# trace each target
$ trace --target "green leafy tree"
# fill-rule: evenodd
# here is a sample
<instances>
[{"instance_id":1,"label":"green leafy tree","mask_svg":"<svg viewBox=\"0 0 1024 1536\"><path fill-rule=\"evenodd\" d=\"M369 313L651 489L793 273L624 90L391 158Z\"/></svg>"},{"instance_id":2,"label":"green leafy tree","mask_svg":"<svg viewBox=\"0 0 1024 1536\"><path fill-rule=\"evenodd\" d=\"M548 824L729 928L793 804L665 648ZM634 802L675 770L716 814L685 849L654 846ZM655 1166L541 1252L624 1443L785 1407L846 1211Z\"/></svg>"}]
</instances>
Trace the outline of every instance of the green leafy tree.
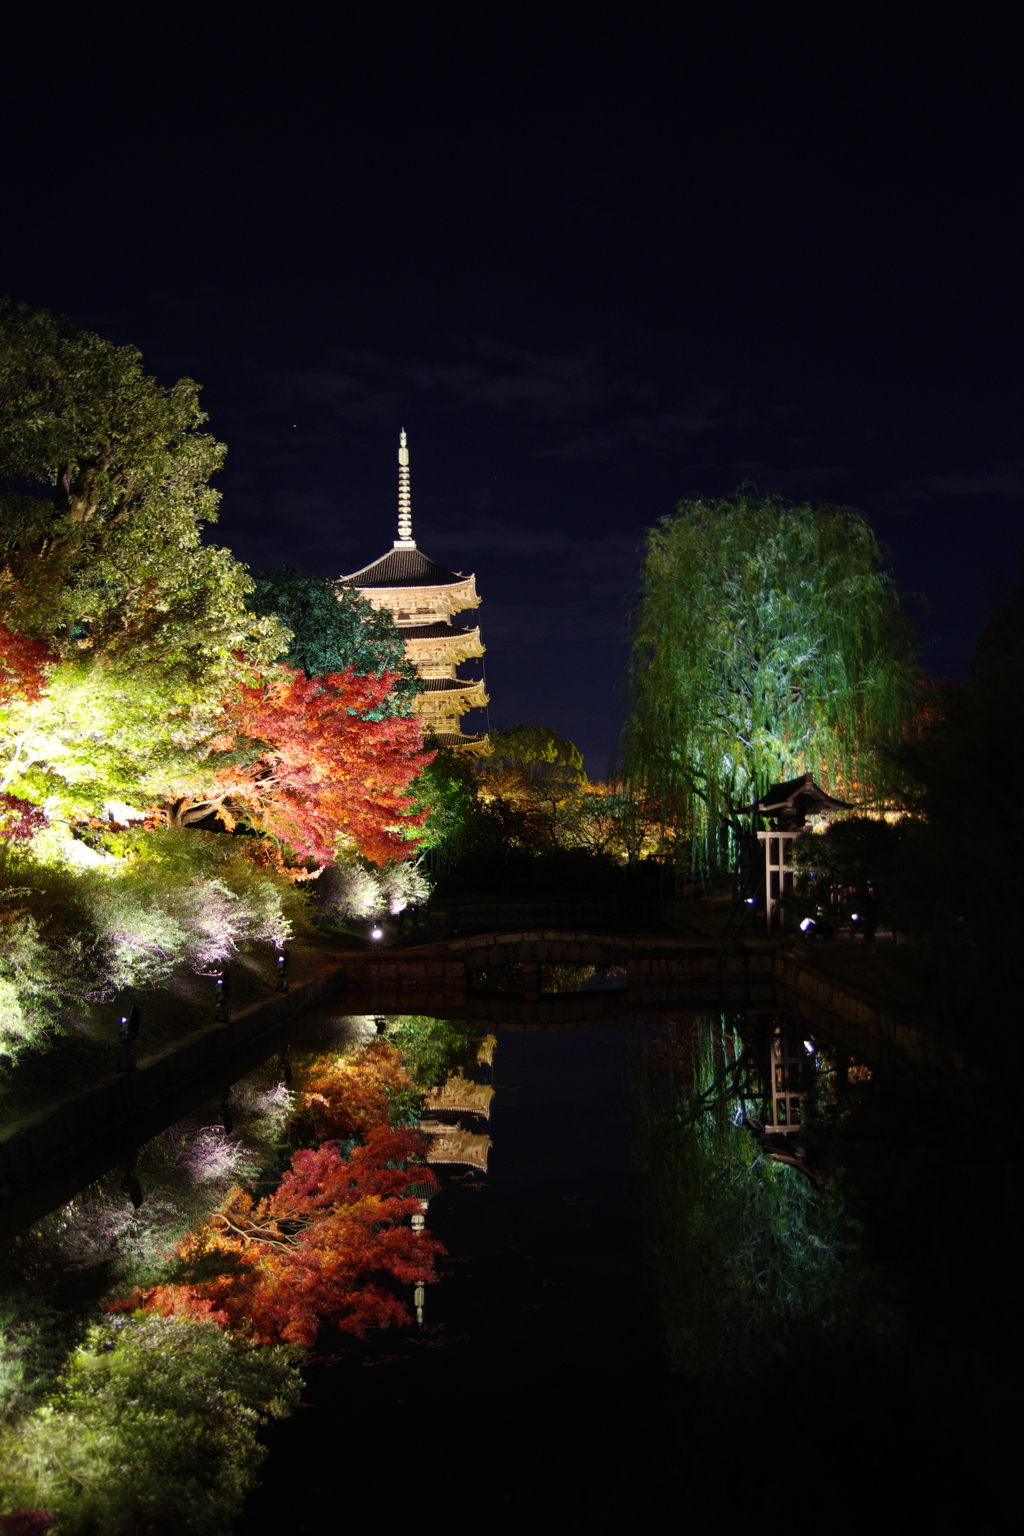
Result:
<instances>
[{"instance_id":1,"label":"green leafy tree","mask_svg":"<svg viewBox=\"0 0 1024 1536\"><path fill-rule=\"evenodd\" d=\"M414 782L412 789L416 809L429 811L424 829L423 848L429 852L444 849L448 857L456 857L483 835L486 813L479 800L479 780L472 762L466 755L446 747L436 751L433 760Z\"/></svg>"},{"instance_id":2,"label":"green leafy tree","mask_svg":"<svg viewBox=\"0 0 1024 1536\"><path fill-rule=\"evenodd\" d=\"M873 531L860 512L831 506L792 505L744 486L730 499L685 501L648 535L629 669L630 714L621 747L626 776L662 805L663 816L692 835L698 862L714 867L729 854L729 835L722 835L737 811L763 793L769 784L811 770L835 789L870 799L885 786L883 747L899 738L909 720L913 696L912 633Z\"/></svg>"},{"instance_id":3,"label":"green leafy tree","mask_svg":"<svg viewBox=\"0 0 1024 1536\"><path fill-rule=\"evenodd\" d=\"M265 1452L256 1439L261 1424L285 1416L299 1396L302 1383L290 1348L248 1348L210 1322L150 1317L114 1321L92 1330L84 1347L73 1354L56 1399L7 1432L0 1447L5 1464L3 1511L42 1507L58 1517L60 1530L118 1536L189 1531L199 1536L223 1536L239 1513Z\"/></svg>"},{"instance_id":4,"label":"green leafy tree","mask_svg":"<svg viewBox=\"0 0 1024 1536\"><path fill-rule=\"evenodd\" d=\"M369 717L379 719L391 714L408 714L414 697L423 690L413 666L405 660L404 641L389 611L376 609L355 591L295 567L285 566L256 573L251 603L257 613L266 616L276 615L291 632L291 643L279 659L303 671L307 677L322 677L351 667L358 676L394 672L400 678L383 706Z\"/></svg>"},{"instance_id":5,"label":"green leafy tree","mask_svg":"<svg viewBox=\"0 0 1024 1536\"><path fill-rule=\"evenodd\" d=\"M491 755L485 760L488 766L516 770L532 781L541 778L556 778L566 782L581 782L584 777L582 755L574 744L561 737L552 729L533 725L515 725L490 734Z\"/></svg>"},{"instance_id":6,"label":"green leafy tree","mask_svg":"<svg viewBox=\"0 0 1024 1536\"><path fill-rule=\"evenodd\" d=\"M36 804L47 803L51 820L99 813L106 799L134 802L202 757L241 652L257 667L270 665L288 641L279 620L249 611L252 578L228 550L202 543L203 525L215 520L219 495L208 483L226 450L204 431L196 384L186 378L167 390L144 373L139 353L82 330L73 320L0 301L0 648L14 656L4 674L32 685L7 688L0 712L0 793L16 792ZM25 672L43 644L42 678Z\"/></svg>"},{"instance_id":7,"label":"green leafy tree","mask_svg":"<svg viewBox=\"0 0 1024 1536\"><path fill-rule=\"evenodd\" d=\"M228 676L232 652L243 648L252 658L269 662L281 648L280 626L271 619L258 619L245 605L253 581L227 549L202 544L201 527L216 520L219 495L208 482L223 463L225 448L201 428L206 418L198 403L198 385L185 378L167 390L143 372L141 354L81 329L73 320L2 301L0 313L0 617L13 631L44 638L58 655L70 655L85 649L189 678L208 676L211 667Z\"/></svg>"}]
</instances>

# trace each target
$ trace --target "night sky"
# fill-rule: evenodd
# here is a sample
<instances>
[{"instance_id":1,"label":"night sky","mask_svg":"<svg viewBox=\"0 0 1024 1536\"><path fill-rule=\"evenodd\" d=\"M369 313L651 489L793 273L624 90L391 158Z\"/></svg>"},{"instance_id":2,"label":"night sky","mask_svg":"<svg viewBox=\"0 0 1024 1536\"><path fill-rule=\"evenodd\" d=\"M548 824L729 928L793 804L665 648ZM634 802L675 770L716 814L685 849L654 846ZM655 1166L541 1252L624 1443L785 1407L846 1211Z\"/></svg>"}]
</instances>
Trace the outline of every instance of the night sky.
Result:
<instances>
[{"instance_id":1,"label":"night sky","mask_svg":"<svg viewBox=\"0 0 1024 1536\"><path fill-rule=\"evenodd\" d=\"M1021 35L1012 7L560 6L372 6L362 22L317 8L148 8L120 14L44 12L4 46L5 151L0 290L137 346L163 383L186 373L201 381L213 431L229 445L221 520L211 536L254 566L291 562L337 576L384 554L395 535L398 428L409 430L415 538L429 556L478 577L492 725L549 724L576 741L599 774L616 739L626 620L644 530L688 494L725 494L746 478L763 490L862 507L894 554L898 585L928 599L911 605L931 672L961 674L997 583L1016 573L1024 482L1021 430Z\"/></svg>"}]
</instances>

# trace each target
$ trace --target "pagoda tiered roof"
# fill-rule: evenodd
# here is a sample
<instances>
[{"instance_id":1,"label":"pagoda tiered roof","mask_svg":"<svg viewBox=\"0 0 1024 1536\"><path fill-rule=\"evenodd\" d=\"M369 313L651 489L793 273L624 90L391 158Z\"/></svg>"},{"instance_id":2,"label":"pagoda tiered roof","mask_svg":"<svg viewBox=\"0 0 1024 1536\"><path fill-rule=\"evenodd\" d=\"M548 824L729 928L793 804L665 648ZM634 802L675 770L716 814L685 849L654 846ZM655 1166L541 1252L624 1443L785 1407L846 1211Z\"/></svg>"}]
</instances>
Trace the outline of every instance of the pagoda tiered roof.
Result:
<instances>
[{"instance_id":1,"label":"pagoda tiered roof","mask_svg":"<svg viewBox=\"0 0 1024 1536\"><path fill-rule=\"evenodd\" d=\"M470 691L483 688L482 680L476 680L445 677L440 678L419 678L423 691L428 693L442 692Z\"/></svg>"},{"instance_id":2,"label":"pagoda tiered roof","mask_svg":"<svg viewBox=\"0 0 1024 1536\"><path fill-rule=\"evenodd\" d=\"M428 746L440 748L468 748L475 756L486 756L490 754L490 739L486 732L473 735L456 730L434 730L428 724L425 733L428 739Z\"/></svg>"},{"instance_id":3,"label":"pagoda tiered roof","mask_svg":"<svg viewBox=\"0 0 1024 1536\"><path fill-rule=\"evenodd\" d=\"M366 567L339 579L339 584L363 589L382 588L399 589L413 587L432 587L457 585L467 580L461 573L454 573L430 559L416 547L400 548L396 547Z\"/></svg>"},{"instance_id":4,"label":"pagoda tiered roof","mask_svg":"<svg viewBox=\"0 0 1024 1536\"><path fill-rule=\"evenodd\" d=\"M429 624L400 626L403 639L407 641L424 640L439 638L458 640L469 639L479 634L479 627L470 628L465 626L457 628L445 622L438 622Z\"/></svg>"}]
</instances>

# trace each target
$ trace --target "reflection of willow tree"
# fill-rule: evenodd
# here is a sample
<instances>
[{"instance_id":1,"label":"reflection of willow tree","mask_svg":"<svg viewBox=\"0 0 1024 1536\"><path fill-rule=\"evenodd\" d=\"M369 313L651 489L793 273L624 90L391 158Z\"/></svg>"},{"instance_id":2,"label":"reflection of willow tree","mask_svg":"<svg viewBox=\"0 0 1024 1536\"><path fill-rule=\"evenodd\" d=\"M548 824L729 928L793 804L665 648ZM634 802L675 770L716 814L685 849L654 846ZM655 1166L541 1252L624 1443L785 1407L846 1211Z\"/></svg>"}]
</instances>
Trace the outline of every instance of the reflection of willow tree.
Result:
<instances>
[{"instance_id":1,"label":"reflection of willow tree","mask_svg":"<svg viewBox=\"0 0 1024 1536\"><path fill-rule=\"evenodd\" d=\"M898 737L908 716L912 689L911 632L869 523L853 509L791 505L743 488L731 500L685 502L649 534L635 621L630 677L631 711L624 738L624 764L629 781L661 800L665 815L693 837L699 862L716 866L727 852L727 827L734 812L776 782L810 769L837 790L853 788L870 795L882 788L874 745Z\"/></svg>"},{"instance_id":2,"label":"reflection of willow tree","mask_svg":"<svg viewBox=\"0 0 1024 1536\"><path fill-rule=\"evenodd\" d=\"M677 1368L703 1380L758 1370L783 1353L796 1331L812 1324L817 1331L840 1322L851 1299L855 1266L843 1261L845 1219L833 1192L819 1192L793 1167L767 1159L743 1126L735 1126L729 1088L728 1033L704 1019L676 1039L662 1062L636 1053L631 1072L631 1116L637 1153L644 1175L648 1236L670 1354Z\"/></svg>"}]
</instances>

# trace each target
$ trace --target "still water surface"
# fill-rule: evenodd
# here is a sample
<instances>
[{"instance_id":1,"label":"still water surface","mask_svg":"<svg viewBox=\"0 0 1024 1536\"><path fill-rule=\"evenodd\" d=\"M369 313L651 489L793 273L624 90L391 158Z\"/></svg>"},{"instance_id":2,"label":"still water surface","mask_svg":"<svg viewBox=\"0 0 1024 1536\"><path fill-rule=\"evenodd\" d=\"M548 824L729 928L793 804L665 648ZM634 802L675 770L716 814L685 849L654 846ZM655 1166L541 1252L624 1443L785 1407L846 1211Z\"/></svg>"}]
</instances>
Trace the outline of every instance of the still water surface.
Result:
<instances>
[{"instance_id":1,"label":"still water surface","mask_svg":"<svg viewBox=\"0 0 1024 1536\"><path fill-rule=\"evenodd\" d=\"M640 1177L631 1156L626 1104L627 1055L637 1023L560 1031L501 1031L495 1056L489 1173L454 1177L431 1203L427 1222L448 1249L440 1283L428 1288L424 1330L386 1330L358 1346L346 1341L337 1363L310 1367L304 1408L266 1432L270 1453L238 1533L319 1533L374 1525L427 1532L472 1522L493 1530L641 1530L711 1525L787 1532L798 1526L884 1531L916 1527L990 1529L1006 1481L1005 1416L967 1361L937 1349L888 1360L858 1347L856 1326L845 1355L781 1360L770 1377L730 1388L691 1384L669 1370L645 1241Z\"/></svg>"},{"instance_id":2,"label":"still water surface","mask_svg":"<svg viewBox=\"0 0 1024 1536\"><path fill-rule=\"evenodd\" d=\"M271 1430L262 1483L238 1529L245 1536L280 1530L299 1533L333 1530L357 1483L386 1525L404 1523L393 1499L405 1504L414 1526L431 1530L446 1508L451 1519L507 1514L535 1527L639 1515L663 1506L670 1470L669 1384L656 1309L646 1278L639 1182L628 1148L624 1101L625 1053L630 1025L561 1032L501 1032L495 1056L489 1173L454 1179L431 1203L427 1223L449 1249L443 1282L428 1289L423 1334L391 1330L369 1341L353 1360L309 1371L305 1409Z\"/></svg>"}]
</instances>

